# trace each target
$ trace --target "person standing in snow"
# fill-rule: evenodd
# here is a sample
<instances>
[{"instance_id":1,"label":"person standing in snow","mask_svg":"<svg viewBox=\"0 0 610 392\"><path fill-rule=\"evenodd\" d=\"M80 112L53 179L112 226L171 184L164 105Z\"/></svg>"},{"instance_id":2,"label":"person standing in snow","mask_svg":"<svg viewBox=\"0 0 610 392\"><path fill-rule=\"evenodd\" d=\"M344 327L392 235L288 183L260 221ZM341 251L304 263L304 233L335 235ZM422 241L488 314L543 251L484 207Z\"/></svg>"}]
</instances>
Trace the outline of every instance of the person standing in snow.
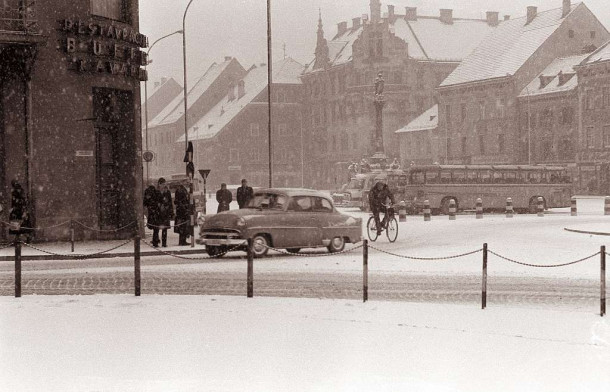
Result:
<instances>
[{"instance_id":1,"label":"person standing in snow","mask_svg":"<svg viewBox=\"0 0 610 392\"><path fill-rule=\"evenodd\" d=\"M173 206L171 194L164 178L160 178L158 181L158 185L149 201L149 212L148 225L153 231L152 246L158 247L160 241L163 247L167 247L167 230L171 225L171 220L173 217ZM159 232L161 229L161 242L159 236Z\"/></svg>"},{"instance_id":2,"label":"person standing in snow","mask_svg":"<svg viewBox=\"0 0 610 392\"><path fill-rule=\"evenodd\" d=\"M226 188L226 183L222 183L220 188L216 193L216 198L218 205L217 213L230 210L230 204L232 201L232 195L230 191Z\"/></svg>"},{"instance_id":3,"label":"person standing in snow","mask_svg":"<svg viewBox=\"0 0 610 392\"><path fill-rule=\"evenodd\" d=\"M242 179L241 184L243 185L237 189L237 193L236 198L240 209L244 208L247 203L253 196L253 188L248 186L247 181L246 179Z\"/></svg>"},{"instance_id":4,"label":"person standing in snow","mask_svg":"<svg viewBox=\"0 0 610 392\"><path fill-rule=\"evenodd\" d=\"M17 235L26 234L26 242L30 242L33 229L28 209L28 204L24 189L16 179L11 180L11 208L9 211L9 221L11 226L9 229L9 234Z\"/></svg>"},{"instance_id":5,"label":"person standing in snow","mask_svg":"<svg viewBox=\"0 0 610 392\"><path fill-rule=\"evenodd\" d=\"M189 200L189 194L184 185L179 185L175 193L174 201L175 207L175 211L174 232L179 234L179 241L178 245L182 246L184 245L188 245L187 240L191 230L189 209L190 205Z\"/></svg>"}]
</instances>

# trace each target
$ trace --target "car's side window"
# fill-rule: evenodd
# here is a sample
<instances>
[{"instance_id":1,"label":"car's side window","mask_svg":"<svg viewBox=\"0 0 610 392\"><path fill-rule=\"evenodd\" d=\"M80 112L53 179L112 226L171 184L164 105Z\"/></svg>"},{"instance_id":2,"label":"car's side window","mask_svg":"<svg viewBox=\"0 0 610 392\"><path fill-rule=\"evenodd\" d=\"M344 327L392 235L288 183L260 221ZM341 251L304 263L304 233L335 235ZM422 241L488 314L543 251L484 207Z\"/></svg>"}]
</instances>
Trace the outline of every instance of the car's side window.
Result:
<instances>
[{"instance_id":1,"label":"car's side window","mask_svg":"<svg viewBox=\"0 0 610 392\"><path fill-rule=\"evenodd\" d=\"M311 211L312 207L311 198L307 196L296 196L291 199L288 209L289 211L302 212Z\"/></svg>"},{"instance_id":2,"label":"car's side window","mask_svg":"<svg viewBox=\"0 0 610 392\"><path fill-rule=\"evenodd\" d=\"M269 207L270 209L274 209L283 210L285 205L287 201L285 196L281 195L273 195L270 200Z\"/></svg>"},{"instance_id":3,"label":"car's side window","mask_svg":"<svg viewBox=\"0 0 610 392\"><path fill-rule=\"evenodd\" d=\"M319 212L331 212L333 211L332 204L326 199L319 197L314 197L314 202L313 207L314 211Z\"/></svg>"}]
</instances>

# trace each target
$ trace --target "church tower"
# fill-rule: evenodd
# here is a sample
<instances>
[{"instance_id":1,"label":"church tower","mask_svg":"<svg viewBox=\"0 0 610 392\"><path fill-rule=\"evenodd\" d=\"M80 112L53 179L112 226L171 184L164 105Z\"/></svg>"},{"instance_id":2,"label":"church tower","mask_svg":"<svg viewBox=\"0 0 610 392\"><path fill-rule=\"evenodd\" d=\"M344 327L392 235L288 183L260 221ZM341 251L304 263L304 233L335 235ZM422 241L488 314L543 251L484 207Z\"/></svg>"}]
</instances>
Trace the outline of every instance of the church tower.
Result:
<instances>
[{"instance_id":1,"label":"church tower","mask_svg":"<svg viewBox=\"0 0 610 392\"><path fill-rule=\"evenodd\" d=\"M374 23L378 23L381 19L381 4L380 0L370 0L370 8L371 22Z\"/></svg>"},{"instance_id":2,"label":"church tower","mask_svg":"<svg viewBox=\"0 0 610 392\"><path fill-rule=\"evenodd\" d=\"M319 17L317 35L317 40L315 52L315 61L313 69L327 68L330 62L328 45L326 39L324 38L324 34L321 16L321 9L319 12Z\"/></svg>"}]
</instances>

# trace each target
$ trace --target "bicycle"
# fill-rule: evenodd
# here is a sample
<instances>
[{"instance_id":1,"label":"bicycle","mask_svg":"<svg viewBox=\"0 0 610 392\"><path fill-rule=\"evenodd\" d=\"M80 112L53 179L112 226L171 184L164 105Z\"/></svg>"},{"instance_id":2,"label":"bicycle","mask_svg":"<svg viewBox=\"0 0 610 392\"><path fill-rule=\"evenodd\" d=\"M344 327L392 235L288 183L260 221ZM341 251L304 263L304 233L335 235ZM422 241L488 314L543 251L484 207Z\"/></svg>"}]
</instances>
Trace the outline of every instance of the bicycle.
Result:
<instances>
[{"instance_id":1,"label":"bicycle","mask_svg":"<svg viewBox=\"0 0 610 392\"><path fill-rule=\"evenodd\" d=\"M393 212L393 208L389 205L384 205L387 211L391 211L391 217L385 220L385 213L380 213L380 220L382 227L382 231L385 230L388 240L392 243L396 241L398 234L398 223ZM379 236L374 216L371 215L367 223L367 230L368 238L373 242L375 242Z\"/></svg>"}]
</instances>

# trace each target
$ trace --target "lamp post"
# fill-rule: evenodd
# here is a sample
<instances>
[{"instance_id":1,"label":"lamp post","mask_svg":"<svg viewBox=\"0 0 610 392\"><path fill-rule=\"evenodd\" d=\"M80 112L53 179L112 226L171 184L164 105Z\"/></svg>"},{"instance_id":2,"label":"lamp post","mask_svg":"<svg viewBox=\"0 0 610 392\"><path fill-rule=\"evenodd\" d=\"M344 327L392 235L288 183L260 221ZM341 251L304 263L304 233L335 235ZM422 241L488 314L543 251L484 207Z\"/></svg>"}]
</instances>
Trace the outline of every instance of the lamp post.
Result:
<instances>
[{"instance_id":1,"label":"lamp post","mask_svg":"<svg viewBox=\"0 0 610 392\"><path fill-rule=\"evenodd\" d=\"M144 82L145 94L145 103L144 101L145 109L145 148L147 152L149 149L148 126L149 119L148 121L148 108L147 104L148 100L147 85L147 78ZM149 58L149 54L155 44L164 39L173 35L178 34L183 34L183 30L178 30L174 32L161 37L152 43L147 50L146 63L144 68L146 72L147 66L150 62ZM149 172L149 162L147 159L146 164L146 173L147 185L150 181Z\"/></svg>"},{"instance_id":2,"label":"lamp post","mask_svg":"<svg viewBox=\"0 0 610 392\"><path fill-rule=\"evenodd\" d=\"M272 184L272 94L271 90L272 84L272 51L271 28L271 0L267 0L267 28L268 70L268 131L268 136L269 144L268 148L269 162L269 185L270 189L273 185Z\"/></svg>"},{"instance_id":3,"label":"lamp post","mask_svg":"<svg viewBox=\"0 0 610 392\"><path fill-rule=\"evenodd\" d=\"M187 13L191 4L194 0L190 0L186 7L183 17L182 31L183 45L183 74L184 96L184 122L185 144L186 157L185 158L187 175L189 175L190 224L191 233L191 247L194 247L195 241L194 235L195 215L194 194L193 196L194 186L193 182L194 178L194 167L192 161L194 153L192 143L189 150L188 131L188 103L187 74L186 38L186 29L185 25Z\"/></svg>"},{"instance_id":4,"label":"lamp post","mask_svg":"<svg viewBox=\"0 0 610 392\"><path fill-rule=\"evenodd\" d=\"M526 87L527 97L528 113L528 117L527 122L528 120L528 165L531 165L531 115L532 117L530 102L530 93L527 85Z\"/></svg>"}]
</instances>

